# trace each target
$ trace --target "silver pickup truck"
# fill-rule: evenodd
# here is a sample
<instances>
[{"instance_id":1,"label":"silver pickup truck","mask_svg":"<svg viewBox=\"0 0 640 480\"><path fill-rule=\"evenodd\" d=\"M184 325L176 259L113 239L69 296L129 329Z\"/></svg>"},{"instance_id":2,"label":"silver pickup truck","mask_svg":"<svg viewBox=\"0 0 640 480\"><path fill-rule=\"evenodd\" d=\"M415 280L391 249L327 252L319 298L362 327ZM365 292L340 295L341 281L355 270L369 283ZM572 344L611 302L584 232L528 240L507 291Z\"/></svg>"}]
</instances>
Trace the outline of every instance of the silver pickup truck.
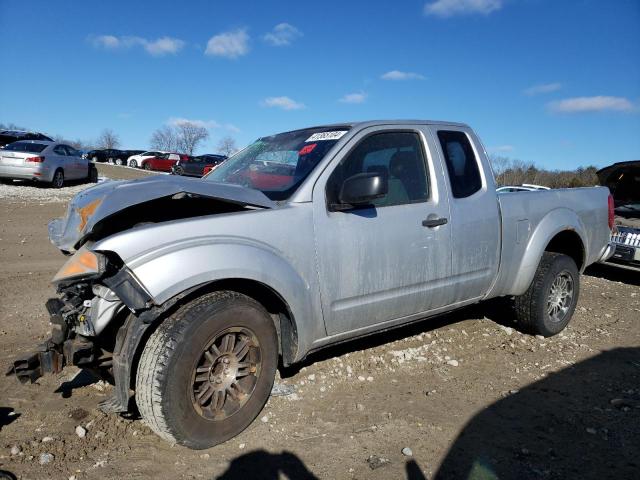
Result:
<instances>
[{"instance_id":1,"label":"silver pickup truck","mask_svg":"<svg viewBox=\"0 0 640 480\"><path fill-rule=\"evenodd\" d=\"M53 336L33 354L16 361L12 371L23 381L34 380L45 372L58 372L65 364L90 369L114 382L113 396L100 407L107 412L126 412L136 407L150 427L166 440L198 449L209 447L237 435L256 418L269 396L278 364L291 365L325 346L400 326L494 297L515 297L518 329L547 337L564 330L577 304L581 272L587 265L609 257L613 210L607 187L496 194L493 174L481 142L469 127L460 123L424 121L371 121L308 128L260 138L200 180L160 176L125 182L107 182L76 195L65 217L49 224L51 241L71 257L53 279L61 297L47 301Z\"/></svg>"}]
</instances>

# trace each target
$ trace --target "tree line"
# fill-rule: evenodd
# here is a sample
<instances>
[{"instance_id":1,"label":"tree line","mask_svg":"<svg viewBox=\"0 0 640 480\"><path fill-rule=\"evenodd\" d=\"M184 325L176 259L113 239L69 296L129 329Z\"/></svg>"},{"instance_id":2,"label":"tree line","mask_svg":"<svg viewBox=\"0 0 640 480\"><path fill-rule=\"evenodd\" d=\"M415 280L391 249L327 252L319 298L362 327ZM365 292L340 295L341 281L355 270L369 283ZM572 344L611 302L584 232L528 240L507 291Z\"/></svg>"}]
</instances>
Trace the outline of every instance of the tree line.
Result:
<instances>
[{"instance_id":1,"label":"tree line","mask_svg":"<svg viewBox=\"0 0 640 480\"><path fill-rule=\"evenodd\" d=\"M166 125L154 131L151 137L149 144L152 150L172 151L192 155L210 136L208 130L203 126L193 122L182 121L170 126ZM87 141L79 139L72 140L58 134L51 137L56 141L63 142L79 150L108 149L119 149L122 145L120 138L112 129L105 128L94 141ZM229 156L238 150L235 140L230 136L224 136L217 144L217 153ZM0 123L0 130L20 130L29 131L29 129L12 123Z\"/></svg>"},{"instance_id":2,"label":"tree line","mask_svg":"<svg viewBox=\"0 0 640 480\"><path fill-rule=\"evenodd\" d=\"M584 167L582 165L574 170L550 170L541 168L532 162L527 162L502 156L492 156L490 160L498 186L532 184L544 186L552 188L566 188L587 187L599 185L599 181L596 173L598 168L592 165Z\"/></svg>"}]
</instances>

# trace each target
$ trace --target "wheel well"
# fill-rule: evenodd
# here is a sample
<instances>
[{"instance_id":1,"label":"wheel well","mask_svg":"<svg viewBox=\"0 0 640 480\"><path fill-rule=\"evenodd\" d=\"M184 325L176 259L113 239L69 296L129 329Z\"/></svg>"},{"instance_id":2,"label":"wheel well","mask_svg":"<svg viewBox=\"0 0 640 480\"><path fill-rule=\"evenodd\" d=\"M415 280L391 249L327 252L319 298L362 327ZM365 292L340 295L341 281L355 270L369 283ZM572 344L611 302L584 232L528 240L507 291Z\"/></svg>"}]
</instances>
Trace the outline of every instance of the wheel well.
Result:
<instances>
[{"instance_id":1,"label":"wheel well","mask_svg":"<svg viewBox=\"0 0 640 480\"><path fill-rule=\"evenodd\" d=\"M553 237L545 249L544 251L564 254L570 257L574 260L579 271L581 270L584 263L584 257L585 255L584 246L580 237L574 230L564 230Z\"/></svg>"}]
</instances>

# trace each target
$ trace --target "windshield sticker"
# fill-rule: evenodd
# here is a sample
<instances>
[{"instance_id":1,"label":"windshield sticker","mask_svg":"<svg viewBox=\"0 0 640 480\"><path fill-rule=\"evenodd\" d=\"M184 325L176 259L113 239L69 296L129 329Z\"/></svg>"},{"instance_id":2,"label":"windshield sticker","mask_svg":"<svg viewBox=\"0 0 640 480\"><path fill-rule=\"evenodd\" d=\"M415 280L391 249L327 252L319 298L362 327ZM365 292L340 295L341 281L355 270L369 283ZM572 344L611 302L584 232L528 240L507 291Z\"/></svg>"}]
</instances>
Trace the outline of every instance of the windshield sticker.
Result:
<instances>
[{"instance_id":1,"label":"windshield sticker","mask_svg":"<svg viewBox=\"0 0 640 480\"><path fill-rule=\"evenodd\" d=\"M307 145L300 149L298 153L300 157L308 154L312 152L317 145L317 143L312 143L314 144Z\"/></svg>"},{"instance_id":2,"label":"windshield sticker","mask_svg":"<svg viewBox=\"0 0 640 480\"><path fill-rule=\"evenodd\" d=\"M348 132L346 131L330 131L326 132L322 132L316 133L310 136L305 142L310 142L328 140L338 140Z\"/></svg>"}]
</instances>

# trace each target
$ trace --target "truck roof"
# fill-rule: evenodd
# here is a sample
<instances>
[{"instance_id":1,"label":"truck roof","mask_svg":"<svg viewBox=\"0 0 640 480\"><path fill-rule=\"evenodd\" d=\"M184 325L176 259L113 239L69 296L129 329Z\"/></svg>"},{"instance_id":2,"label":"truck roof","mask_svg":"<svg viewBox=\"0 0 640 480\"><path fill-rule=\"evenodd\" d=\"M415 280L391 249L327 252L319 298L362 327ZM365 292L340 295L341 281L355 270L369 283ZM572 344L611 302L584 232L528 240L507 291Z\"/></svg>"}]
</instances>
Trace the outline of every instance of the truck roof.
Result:
<instances>
[{"instance_id":1,"label":"truck roof","mask_svg":"<svg viewBox=\"0 0 640 480\"><path fill-rule=\"evenodd\" d=\"M467 124L458 122L429 120L406 119L391 119L387 120L371 120L355 122L347 122L316 125L294 130L293 131L303 130L317 128L364 128L373 126L390 125L405 125L409 124L426 125L437 125L461 127L469 128Z\"/></svg>"}]
</instances>

